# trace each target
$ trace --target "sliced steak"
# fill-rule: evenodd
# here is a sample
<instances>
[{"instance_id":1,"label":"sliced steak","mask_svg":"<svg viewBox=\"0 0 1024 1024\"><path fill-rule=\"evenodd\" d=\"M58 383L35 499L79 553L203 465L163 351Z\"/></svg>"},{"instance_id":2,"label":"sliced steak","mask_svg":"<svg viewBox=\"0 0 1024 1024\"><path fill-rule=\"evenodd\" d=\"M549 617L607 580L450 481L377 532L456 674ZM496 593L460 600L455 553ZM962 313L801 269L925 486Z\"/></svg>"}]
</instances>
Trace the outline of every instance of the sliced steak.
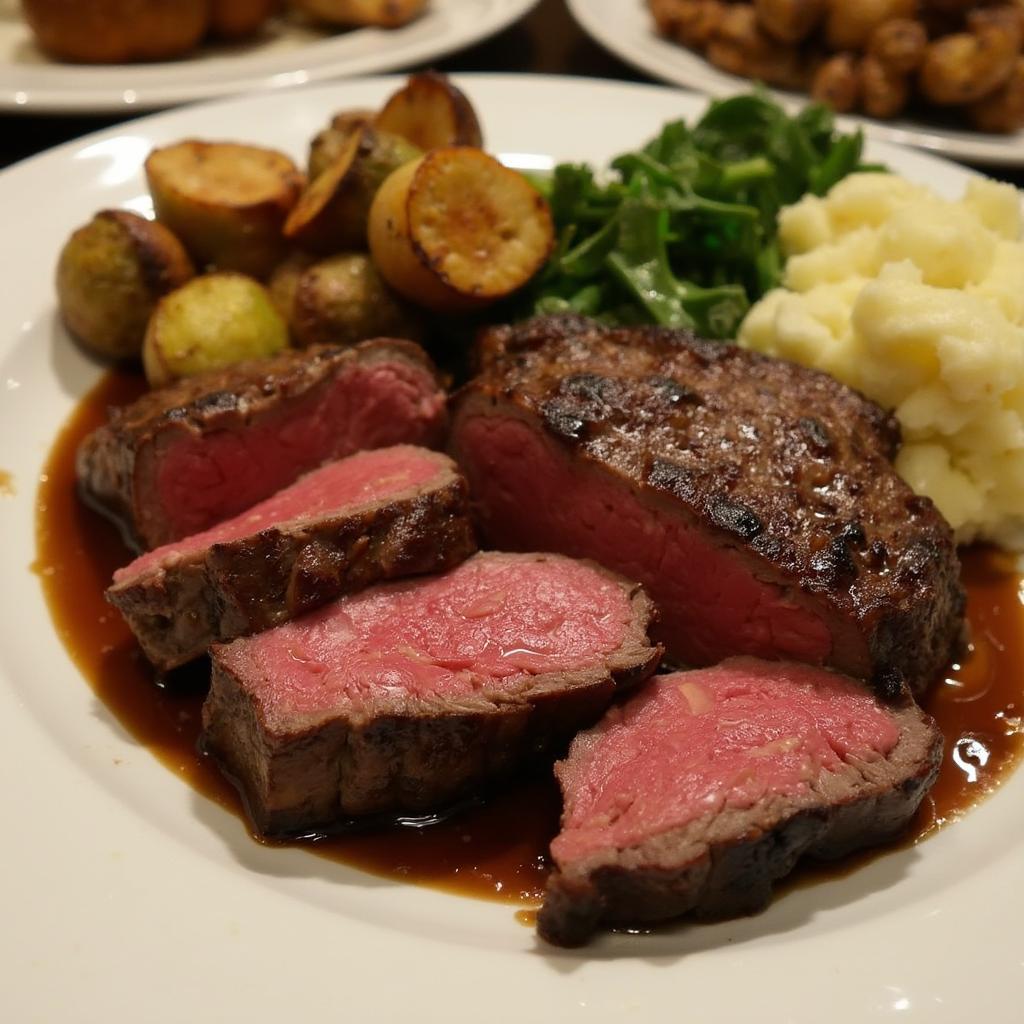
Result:
<instances>
[{"instance_id":1,"label":"sliced steak","mask_svg":"<svg viewBox=\"0 0 1024 1024\"><path fill-rule=\"evenodd\" d=\"M738 657L713 668L655 677L636 697L610 711L596 727L575 738L567 758L556 766L565 804L561 831L550 847L555 866L537 924L542 936L553 943L572 946L586 941L599 925L641 925L689 914L708 920L757 912L767 904L775 881L789 873L802 856L829 859L893 839L905 828L935 778L941 756L941 737L934 723L906 696L896 707L882 704L862 685L825 669Z\"/></svg>"},{"instance_id":2,"label":"sliced steak","mask_svg":"<svg viewBox=\"0 0 1024 1024\"><path fill-rule=\"evenodd\" d=\"M556 555L478 553L445 575L374 587L263 634L213 648L213 683L203 711L205 741L243 790L255 825L266 834L326 830L355 815L434 812L511 774L529 760L557 751L577 730L597 720L618 687L644 679L653 671L661 652L646 640L652 606L640 588L594 565Z\"/></svg>"},{"instance_id":3,"label":"sliced steak","mask_svg":"<svg viewBox=\"0 0 1024 1024\"><path fill-rule=\"evenodd\" d=\"M928 499L915 496L892 467L900 436L895 421L863 397L821 373L724 344L700 341L685 332L646 328L610 330L579 318L551 318L491 331L482 341L483 371L455 397L451 449L467 474L485 541L506 549L551 550L595 560L643 583L661 611L657 637L682 665L706 665L736 653L826 664L895 692L903 678L919 693L936 677L959 641L964 601L952 531Z\"/></svg>"},{"instance_id":4,"label":"sliced steak","mask_svg":"<svg viewBox=\"0 0 1024 1024\"><path fill-rule=\"evenodd\" d=\"M313 471L271 498L206 531L150 551L116 572L106 598L121 611L150 661L164 671L203 654L212 643L250 634L282 623L344 594L384 580L449 569L475 551L464 479L447 456L421 448L398 446L356 454Z\"/></svg>"},{"instance_id":5,"label":"sliced steak","mask_svg":"<svg viewBox=\"0 0 1024 1024\"><path fill-rule=\"evenodd\" d=\"M409 342L377 339L349 348L322 347L288 351L271 359L239 364L227 370L188 379L148 394L126 408L114 410L109 423L86 438L79 451L77 467L80 491L88 502L115 520L136 547L147 549L189 536L247 509L323 463L363 449L403 444L440 445L445 429L445 395L423 350Z\"/></svg>"}]
</instances>

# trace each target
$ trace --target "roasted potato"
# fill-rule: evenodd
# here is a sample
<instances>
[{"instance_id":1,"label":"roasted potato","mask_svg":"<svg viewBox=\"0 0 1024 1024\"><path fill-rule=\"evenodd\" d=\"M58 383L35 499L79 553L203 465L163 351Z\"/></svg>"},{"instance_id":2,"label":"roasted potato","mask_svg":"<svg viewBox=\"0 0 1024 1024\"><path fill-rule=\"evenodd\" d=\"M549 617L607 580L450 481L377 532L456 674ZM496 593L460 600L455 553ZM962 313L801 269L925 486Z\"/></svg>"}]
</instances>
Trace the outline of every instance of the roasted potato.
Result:
<instances>
[{"instance_id":1,"label":"roasted potato","mask_svg":"<svg viewBox=\"0 0 1024 1024\"><path fill-rule=\"evenodd\" d=\"M209 0L210 10L210 33L222 39L229 40L241 39L256 34L280 6L279 0Z\"/></svg>"},{"instance_id":2,"label":"roasted potato","mask_svg":"<svg viewBox=\"0 0 1024 1024\"><path fill-rule=\"evenodd\" d=\"M724 14L725 4L719 0L650 0L649 6L659 32L685 46L701 50L707 46Z\"/></svg>"},{"instance_id":3,"label":"roasted potato","mask_svg":"<svg viewBox=\"0 0 1024 1024\"><path fill-rule=\"evenodd\" d=\"M837 112L844 113L855 110L860 102L861 84L860 71L857 60L850 54L838 54L823 62L816 71L812 81L811 94L814 99L827 105Z\"/></svg>"},{"instance_id":4,"label":"roasted potato","mask_svg":"<svg viewBox=\"0 0 1024 1024\"><path fill-rule=\"evenodd\" d=\"M747 6L734 5L727 7L708 44L707 57L712 64L728 72L785 88L802 88L808 84L809 71L799 49L779 43L760 28L754 8Z\"/></svg>"},{"instance_id":5,"label":"roasted potato","mask_svg":"<svg viewBox=\"0 0 1024 1024\"><path fill-rule=\"evenodd\" d=\"M968 20L970 32L956 33L931 42L927 47L919 78L920 88L929 101L942 105L971 104L993 92L1008 79L1021 53L1021 26L1013 12L994 8L971 13Z\"/></svg>"},{"instance_id":6,"label":"roasted potato","mask_svg":"<svg viewBox=\"0 0 1024 1024\"><path fill-rule=\"evenodd\" d=\"M921 64L924 58L928 40L927 30L922 22L906 18L896 18L881 24L871 33L866 52L892 72L904 75L916 70Z\"/></svg>"},{"instance_id":7,"label":"roasted potato","mask_svg":"<svg viewBox=\"0 0 1024 1024\"><path fill-rule=\"evenodd\" d=\"M329 166L341 153L346 143L353 133L363 127L372 124L376 116L376 111L362 109L353 109L340 112L333 117L329 126L317 134L311 142L307 162L307 174L309 181L313 180Z\"/></svg>"},{"instance_id":8,"label":"roasted potato","mask_svg":"<svg viewBox=\"0 0 1024 1024\"><path fill-rule=\"evenodd\" d=\"M308 185L287 218L283 229L285 236L304 248L325 254L351 249L365 249L367 220L371 203L378 188L391 172L419 156L420 151L401 137L364 126L351 136L334 162Z\"/></svg>"},{"instance_id":9,"label":"roasted potato","mask_svg":"<svg viewBox=\"0 0 1024 1024\"><path fill-rule=\"evenodd\" d=\"M824 32L827 45L833 51L865 51L871 35L879 25L895 18L913 18L918 8L918 0L829 0L824 23Z\"/></svg>"},{"instance_id":10,"label":"roasted potato","mask_svg":"<svg viewBox=\"0 0 1024 1024\"><path fill-rule=\"evenodd\" d=\"M420 318L396 295L386 285L366 253L347 253L336 255L309 267L297 277L289 322L293 344L303 347L316 344L352 344L370 337L386 336L418 340L422 333Z\"/></svg>"},{"instance_id":11,"label":"roasted potato","mask_svg":"<svg viewBox=\"0 0 1024 1024\"><path fill-rule=\"evenodd\" d=\"M145 169L157 217L171 228L181 239L198 264L265 277L288 251L282 232L284 221L300 195L304 178L288 157L271 149L225 142L186 141L154 150L145 162Z\"/></svg>"},{"instance_id":12,"label":"roasted potato","mask_svg":"<svg viewBox=\"0 0 1024 1024\"><path fill-rule=\"evenodd\" d=\"M785 44L793 44L801 42L806 39L822 20L826 9L826 0L754 0L753 4L759 24L764 31L778 41Z\"/></svg>"},{"instance_id":13,"label":"roasted potato","mask_svg":"<svg viewBox=\"0 0 1024 1024\"><path fill-rule=\"evenodd\" d=\"M1007 80L993 92L972 104L968 108L968 113L974 127L986 132L1009 133L1024 129L1024 58L1018 58Z\"/></svg>"},{"instance_id":14,"label":"roasted potato","mask_svg":"<svg viewBox=\"0 0 1024 1024\"><path fill-rule=\"evenodd\" d=\"M167 59L185 54L199 42L207 29L209 17L209 0L39 0L22 0L22 11L40 47L58 60L87 63L120 63Z\"/></svg>"},{"instance_id":15,"label":"roasted potato","mask_svg":"<svg viewBox=\"0 0 1024 1024\"><path fill-rule=\"evenodd\" d=\"M311 253L297 251L292 253L273 270L267 283L267 289L274 306L285 321L290 326L299 279L304 271L314 263L316 259Z\"/></svg>"},{"instance_id":16,"label":"roasted potato","mask_svg":"<svg viewBox=\"0 0 1024 1024\"><path fill-rule=\"evenodd\" d=\"M291 6L315 20L334 25L349 26L368 26L390 28L401 27L420 15L427 5L427 0L291 0Z\"/></svg>"},{"instance_id":17,"label":"roasted potato","mask_svg":"<svg viewBox=\"0 0 1024 1024\"><path fill-rule=\"evenodd\" d=\"M479 120L468 98L445 76L432 71L411 75L405 86L390 97L376 118L375 124L378 129L399 135L423 150L452 146L467 146L482 147L483 141Z\"/></svg>"},{"instance_id":18,"label":"roasted potato","mask_svg":"<svg viewBox=\"0 0 1024 1024\"><path fill-rule=\"evenodd\" d=\"M109 359L140 357L148 320L159 298L194 277L194 268L181 242L164 226L124 210L104 210L72 234L59 255L56 276L58 306L63 322L86 349Z\"/></svg>"},{"instance_id":19,"label":"roasted potato","mask_svg":"<svg viewBox=\"0 0 1024 1024\"><path fill-rule=\"evenodd\" d=\"M389 285L413 302L441 313L478 308L523 286L543 264L554 240L552 222L546 201L524 177L475 147L454 147L435 150L394 172L378 190L369 214L369 244L376 266Z\"/></svg>"},{"instance_id":20,"label":"roasted potato","mask_svg":"<svg viewBox=\"0 0 1024 1024\"><path fill-rule=\"evenodd\" d=\"M214 370L248 359L268 357L288 346L287 326L275 308L266 289L253 278L233 272L218 272L195 278L161 299L150 319L143 346L143 363L147 379L152 387L160 387L174 380Z\"/></svg>"},{"instance_id":21,"label":"roasted potato","mask_svg":"<svg viewBox=\"0 0 1024 1024\"><path fill-rule=\"evenodd\" d=\"M909 97L910 85L908 76L891 68L883 63L877 58L869 54L862 59L860 66L860 73L862 104L864 111L870 116L882 119L892 118L905 108Z\"/></svg>"}]
</instances>

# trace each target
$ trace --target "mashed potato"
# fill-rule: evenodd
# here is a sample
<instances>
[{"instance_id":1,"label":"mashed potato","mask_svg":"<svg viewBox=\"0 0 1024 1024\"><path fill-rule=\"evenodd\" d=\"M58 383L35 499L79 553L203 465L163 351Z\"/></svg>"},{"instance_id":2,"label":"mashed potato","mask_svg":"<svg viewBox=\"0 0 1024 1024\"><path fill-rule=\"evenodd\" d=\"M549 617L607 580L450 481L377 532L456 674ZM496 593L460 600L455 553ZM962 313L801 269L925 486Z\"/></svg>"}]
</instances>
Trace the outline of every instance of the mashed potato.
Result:
<instances>
[{"instance_id":1,"label":"mashed potato","mask_svg":"<svg viewBox=\"0 0 1024 1024\"><path fill-rule=\"evenodd\" d=\"M825 198L807 197L780 215L780 235L788 257L783 288L770 293L751 309L739 333L742 346L823 369L896 413L905 437L896 467L915 490L931 497L964 542L982 538L1016 549L1024 549L1024 247L1019 196L1012 186L974 178L960 201L948 201L926 188L887 174L858 174L839 182Z\"/></svg>"}]
</instances>

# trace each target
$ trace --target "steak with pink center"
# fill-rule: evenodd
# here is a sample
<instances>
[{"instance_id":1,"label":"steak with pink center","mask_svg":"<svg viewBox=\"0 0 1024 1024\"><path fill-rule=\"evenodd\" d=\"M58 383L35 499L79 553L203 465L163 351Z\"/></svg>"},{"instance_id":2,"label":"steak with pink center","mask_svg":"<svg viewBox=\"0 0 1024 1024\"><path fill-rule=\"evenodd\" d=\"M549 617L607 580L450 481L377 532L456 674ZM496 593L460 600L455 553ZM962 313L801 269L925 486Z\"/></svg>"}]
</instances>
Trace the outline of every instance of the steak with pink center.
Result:
<instances>
[{"instance_id":1,"label":"steak with pink center","mask_svg":"<svg viewBox=\"0 0 1024 1024\"><path fill-rule=\"evenodd\" d=\"M258 827L275 832L330 826L346 816L373 813L422 813L474 793L560 746L604 711L618 686L633 684L652 673L661 651L646 640L652 606L637 586L594 565L559 556L486 552L439 576L373 587L271 631L214 649L212 688L203 713L207 742L242 786Z\"/></svg>"}]
</instances>

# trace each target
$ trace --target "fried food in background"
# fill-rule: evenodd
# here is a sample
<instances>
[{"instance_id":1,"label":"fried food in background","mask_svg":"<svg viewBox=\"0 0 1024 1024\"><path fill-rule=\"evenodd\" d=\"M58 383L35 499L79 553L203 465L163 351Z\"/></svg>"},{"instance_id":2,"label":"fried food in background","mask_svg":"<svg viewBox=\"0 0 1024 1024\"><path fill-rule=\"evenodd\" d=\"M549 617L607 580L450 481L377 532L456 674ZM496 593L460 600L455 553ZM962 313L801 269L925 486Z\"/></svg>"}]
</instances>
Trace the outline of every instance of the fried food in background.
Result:
<instances>
[{"instance_id":1,"label":"fried food in background","mask_svg":"<svg viewBox=\"0 0 1024 1024\"><path fill-rule=\"evenodd\" d=\"M951 111L981 130L1008 133L1024 128L1024 68L1019 65L1024 47L1024 0L985 0L981 3L958 0L753 0L731 3L720 0L647 0L658 32L682 45L703 53L709 62L725 71L783 88L804 89L839 112L861 111L876 118L890 119L910 108L915 112L932 106Z\"/></svg>"}]
</instances>

